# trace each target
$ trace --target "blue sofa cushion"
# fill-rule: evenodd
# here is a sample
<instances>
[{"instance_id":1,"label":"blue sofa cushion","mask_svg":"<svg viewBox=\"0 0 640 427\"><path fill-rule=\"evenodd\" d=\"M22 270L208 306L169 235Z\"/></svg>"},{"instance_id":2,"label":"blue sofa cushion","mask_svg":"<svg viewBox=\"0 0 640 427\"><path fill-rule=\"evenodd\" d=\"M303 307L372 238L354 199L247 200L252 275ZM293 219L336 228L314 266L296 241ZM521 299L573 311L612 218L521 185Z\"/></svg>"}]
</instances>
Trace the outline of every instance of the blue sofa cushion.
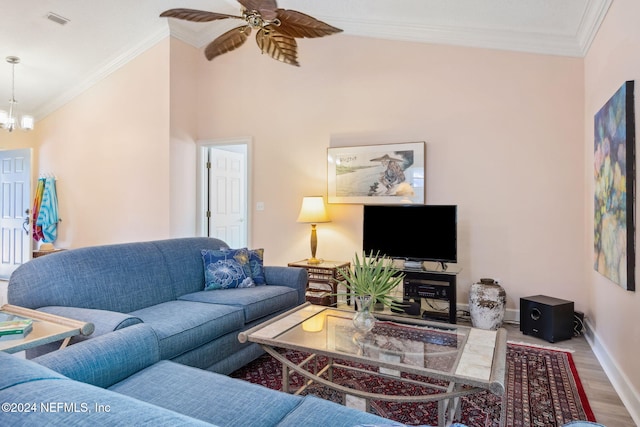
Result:
<instances>
[{"instance_id":1,"label":"blue sofa cushion","mask_svg":"<svg viewBox=\"0 0 640 427\"><path fill-rule=\"evenodd\" d=\"M134 316L125 313L103 310L72 307L52 306L39 308L38 310L48 313L77 320L93 323L95 327L94 332L89 336L94 337L130 326L142 323L142 320ZM89 337L79 336L80 341Z\"/></svg>"},{"instance_id":2,"label":"blue sofa cushion","mask_svg":"<svg viewBox=\"0 0 640 427\"><path fill-rule=\"evenodd\" d=\"M0 390L6 389L16 385L44 379L63 380L64 376L45 367L31 362L16 356L11 355L0 351L0 365L1 369L0 382ZM11 402L10 400L4 400L0 399L0 403ZM25 363L28 364L29 369L25 369Z\"/></svg>"},{"instance_id":3,"label":"blue sofa cushion","mask_svg":"<svg viewBox=\"0 0 640 427\"><path fill-rule=\"evenodd\" d=\"M83 426L92 427L104 425L130 425L154 427L159 426L199 426L210 425L196 419L91 385L69 379L50 369L33 362L0 351L0 403L34 403L38 406L32 411L2 412L0 424L9 426ZM56 406L60 404L72 405L67 408ZM96 409L96 405L100 405L101 411ZM44 410L40 405L45 405Z\"/></svg>"},{"instance_id":4,"label":"blue sofa cushion","mask_svg":"<svg viewBox=\"0 0 640 427\"><path fill-rule=\"evenodd\" d=\"M256 285L251 277L251 271L249 261L249 251L245 248L240 249L228 250L202 250L202 255L204 267L205 283L205 290L254 287Z\"/></svg>"},{"instance_id":5,"label":"blue sofa cushion","mask_svg":"<svg viewBox=\"0 0 640 427\"><path fill-rule=\"evenodd\" d=\"M249 250L249 261L251 276L253 280L256 285L265 285L266 281L264 269L264 248Z\"/></svg>"},{"instance_id":6,"label":"blue sofa cushion","mask_svg":"<svg viewBox=\"0 0 640 427\"><path fill-rule=\"evenodd\" d=\"M296 305L304 304L305 300L305 295L308 282L308 274L306 269L295 267L271 266L264 266L266 282L270 285L286 286L296 290L298 293L298 300Z\"/></svg>"},{"instance_id":7,"label":"blue sofa cushion","mask_svg":"<svg viewBox=\"0 0 640 427\"><path fill-rule=\"evenodd\" d=\"M282 310L293 307L298 303L298 292L294 289L288 287L267 285L250 288L240 288L223 290L203 291L180 296L179 300L200 302L205 303L218 304L237 307L244 312L244 322L249 323Z\"/></svg>"},{"instance_id":8,"label":"blue sofa cushion","mask_svg":"<svg viewBox=\"0 0 640 427\"><path fill-rule=\"evenodd\" d=\"M121 382L112 386L110 390L184 414L196 417L204 421L223 426L235 426L252 427L275 426L288 413L298 406L303 399L300 397L271 390L261 386L222 375L166 361L161 361Z\"/></svg>"},{"instance_id":9,"label":"blue sofa cushion","mask_svg":"<svg viewBox=\"0 0 640 427\"><path fill-rule=\"evenodd\" d=\"M398 427L403 425L393 421L384 419L378 416L336 404L332 402L312 396L306 396L299 406L298 406L281 421L278 427L320 426L343 427L353 427L357 425L365 426Z\"/></svg>"},{"instance_id":10,"label":"blue sofa cushion","mask_svg":"<svg viewBox=\"0 0 640 427\"><path fill-rule=\"evenodd\" d=\"M204 249L219 250L228 248L227 244L219 239L204 237L191 237L189 238L184 238L161 240L152 242L162 255L162 261L165 265L169 273L170 280L176 297L184 294L203 290L205 281L202 257L201 252Z\"/></svg>"},{"instance_id":11,"label":"blue sofa cushion","mask_svg":"<svg viewBox=\"0 0 640 427\"><path fill-rule=\"evenodd\" d=\"M212 426L212 425L191 417L121 395L90 385L70 380L42 380L30 385L23 384L6 391L0 391L0 399L4 402L35 402L38 406L38 411L26 413L2 413L2 424L8 426L58 426L71 427L122 426L173 427L180 426ZM41 404L50 409L41 409Z\"/></svg>"},{"instance_id":12,"label":"blue sofa cushion","mask_svg":"<svg viewBox=\"0 0 640 427\"><path fill-rule=\"evenodd\" d=\"M94 385L102 388L106 388L155 363L160 360L160 356L157 337L150 325L139 324L109 334L100 336L86 342L73 345L59 351L55 351L32 360L62 374L71 379Z\"/></svg>"},{"instance_id":13,"label":"blue sofa cushion","mask_svg":"<svg viewBox=\"0 0 640 427\"><path fill-rule=\"evenodd\" d=\"M158 336L161 359L170 359L200 346L228 333L241 329L244 324L244 314L241 308L227 305L213 304L206 304L188 301L171 301L135 311L130 314L139 318L152 327Z\"/></svg>"},{"instance_id":14,"label":"blue sofa cushion","mask_svg":"<svg viewBox=\"0 0 640 427\"><path fill-rule=\"evenodd\" d=\"M59 252L34 259L19 266L11 276L8 291L8 300L12 304L34 309L46 306L63 306L105 310L125 313L163 302L175 299L175 295L166 266L159 251L153 242L130 243L81 248ZM33 283L40 284L45 282L47 286L39 286L36 292L33 288Z\"/></svg>"}]
</instances>

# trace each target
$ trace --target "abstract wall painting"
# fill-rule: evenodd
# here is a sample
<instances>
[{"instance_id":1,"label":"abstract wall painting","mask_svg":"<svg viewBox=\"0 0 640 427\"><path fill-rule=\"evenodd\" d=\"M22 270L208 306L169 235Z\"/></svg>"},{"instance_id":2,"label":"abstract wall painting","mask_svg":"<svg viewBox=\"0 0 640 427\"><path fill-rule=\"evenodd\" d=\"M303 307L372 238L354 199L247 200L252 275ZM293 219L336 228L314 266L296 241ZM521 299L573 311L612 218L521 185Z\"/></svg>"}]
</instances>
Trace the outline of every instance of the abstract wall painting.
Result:
<instances>
[{"instance_id":1,"label":"abstract wall painting","mask_svg":"<svg viewBox=\"0 0 640 427\"><path fill-rule=\"evenodd\" d=\"M424 203L425 183L425 142L420 142L333 148L328 148L328 203L383 204L397 204Z\"/></svg>"},{"instance_id":2,"label":"abstract wall painting","mask_svg":"<svg viewBox=\"0 0 640 427\"><path fill-rule=\"evenodd\" d=\"M594 173L595 177L594 196L594 269L626 290L635 291L635 132L634 91L634 81L627 81L622 86L594 116Z\"/></svg>"}]
</instances>

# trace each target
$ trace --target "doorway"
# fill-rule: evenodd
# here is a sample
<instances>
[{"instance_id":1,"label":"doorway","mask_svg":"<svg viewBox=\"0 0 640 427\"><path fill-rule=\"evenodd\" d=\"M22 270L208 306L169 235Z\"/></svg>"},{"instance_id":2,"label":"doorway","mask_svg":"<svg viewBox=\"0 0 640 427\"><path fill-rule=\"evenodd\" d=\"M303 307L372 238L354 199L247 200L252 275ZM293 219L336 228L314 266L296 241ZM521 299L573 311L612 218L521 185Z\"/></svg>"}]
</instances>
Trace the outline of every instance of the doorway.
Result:
<instances>
[{"instance_id":1,"label":"doorway","mask_svg":"<svg viewBox=\"0 0 640 427\"><path fill-rule=\"evenodd\" d=\"M250 138L241 138L240 139L204 141L199 143L198 157L198 200L198 216L197 221L200 235L221 239L232 248L248 247L250 234L249 203L249 158Z\"/></svg>"},{"instance_id":2,"label":"doorway","mask_svg":"<svg viewBox=\"0 0 640 427\"><path fill-rule=\"evenodd\" d=\"M17 267L31 259L30 199L31 195L31 149L12 150L0 151L0 242L1 246L0 263L0 279L7 279Z\"/></svg>"}]
</instances>

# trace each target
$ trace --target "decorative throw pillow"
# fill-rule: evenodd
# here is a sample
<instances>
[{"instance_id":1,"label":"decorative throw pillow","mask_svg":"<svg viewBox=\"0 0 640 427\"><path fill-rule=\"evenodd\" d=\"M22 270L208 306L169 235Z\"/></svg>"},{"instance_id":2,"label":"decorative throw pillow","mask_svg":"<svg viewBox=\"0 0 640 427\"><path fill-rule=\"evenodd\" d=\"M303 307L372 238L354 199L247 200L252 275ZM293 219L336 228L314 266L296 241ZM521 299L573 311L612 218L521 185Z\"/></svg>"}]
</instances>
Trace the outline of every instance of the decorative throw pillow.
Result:
<instances>
[{"instance_id":1,"label":"decorative throw pillow","mask_svg":"<svg viewBox=\"0 0 640 427\"><path fill-rule=\"evenodd\" d=\"M205 290L251 287L256 286L251 276L251 272L249 264L249 252L246 248L234 250L201 250L204 265L205 281Z\"/></svg>"},{"instance_id":2,"label":"decorative throw pillow","mask_svg":"<svg viewBox=\"0 0 640 427\"><path fill-rule=\"evenodd\" d=\"M265 285L266 282L263 264L264 248L249 250L249 262L251 274L252 279L256 285Z\"/></svg>"}]
</instances>

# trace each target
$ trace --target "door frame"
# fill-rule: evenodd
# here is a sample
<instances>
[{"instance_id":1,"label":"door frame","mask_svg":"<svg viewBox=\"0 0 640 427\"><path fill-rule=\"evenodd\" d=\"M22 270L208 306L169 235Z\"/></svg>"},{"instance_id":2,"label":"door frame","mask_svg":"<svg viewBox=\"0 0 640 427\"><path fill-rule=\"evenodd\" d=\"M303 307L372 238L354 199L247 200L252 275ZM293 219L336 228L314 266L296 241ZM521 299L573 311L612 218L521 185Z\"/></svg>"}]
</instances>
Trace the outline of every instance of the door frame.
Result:
<instances>
[{"instance_id":1,"label":"door frame","mask_svg":"<svg viewBox=\"0 0 640 427\"><path fill-rule=\"evenodd\" d=\"M246 146L246 166L245 170L246 188L245 196L246 214L247 218L245 222L247 239L247 244L250 248L252 240L252 220L251 216L252 206L252 170L251 163L253 147L252 146L252 137L236 137L232 138L221 138L201 140L197 141L196 169L197 173L196 180L196 235L201 236L207 236L207 220L206 216L207 204L207 200L208 178L206 166L207 160L207 152L210 147L221 147L233 145L242 145Z\"/></svg>"}]
</instances>

